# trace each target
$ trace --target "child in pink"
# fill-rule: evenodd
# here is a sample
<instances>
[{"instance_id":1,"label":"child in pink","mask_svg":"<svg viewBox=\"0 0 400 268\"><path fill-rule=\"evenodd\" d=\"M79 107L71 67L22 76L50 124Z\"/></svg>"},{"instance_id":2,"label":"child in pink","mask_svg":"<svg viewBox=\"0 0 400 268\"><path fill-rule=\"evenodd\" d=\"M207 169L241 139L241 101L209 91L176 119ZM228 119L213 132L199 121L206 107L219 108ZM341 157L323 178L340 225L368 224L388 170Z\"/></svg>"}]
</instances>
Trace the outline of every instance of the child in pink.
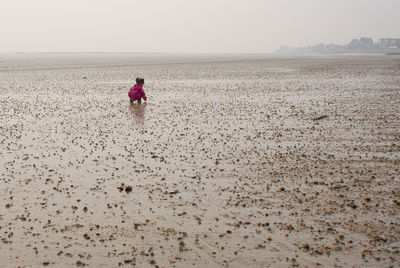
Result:
<instances>
[{"instance_id":1,"label":"child in pink","mask_svg":"<svg viewBox=\"0 0 400 268\"><path fill-rule=\"evenodd\" d=\"M146 102L147 100L147 98L143 89L144 81L144 79L142 78L136 78L136 84L130 88L128 95L130 99L130 102L133 103L134 101L138 101L138 103L142 103L141 102L142 97Z\"/></svg>"}]
</instances>

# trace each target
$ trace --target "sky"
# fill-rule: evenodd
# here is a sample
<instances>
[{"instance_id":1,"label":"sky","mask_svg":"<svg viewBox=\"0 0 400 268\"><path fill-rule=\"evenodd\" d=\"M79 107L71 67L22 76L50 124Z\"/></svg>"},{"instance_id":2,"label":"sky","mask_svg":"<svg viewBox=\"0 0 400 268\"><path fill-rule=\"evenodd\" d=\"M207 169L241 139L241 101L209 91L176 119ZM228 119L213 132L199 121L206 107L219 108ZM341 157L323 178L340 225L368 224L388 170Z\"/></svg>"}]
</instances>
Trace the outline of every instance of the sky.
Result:
<instances>
[{"instance_id":1,"label":"sky","mask_svg":"<svg viewBox=\"0 0 400 268\"><path fill-rule=\"evenodd\" d=\"M18 51L31 52L77 52L81 51L194 53L272 53L282 45L293 46L304 46L322 43L348 44L352 38L371 37L376 41L380 38L387 37L400 38L400 0L34 0L0 0L0 52L14 52Z\"/></svg>"}]
</instances>

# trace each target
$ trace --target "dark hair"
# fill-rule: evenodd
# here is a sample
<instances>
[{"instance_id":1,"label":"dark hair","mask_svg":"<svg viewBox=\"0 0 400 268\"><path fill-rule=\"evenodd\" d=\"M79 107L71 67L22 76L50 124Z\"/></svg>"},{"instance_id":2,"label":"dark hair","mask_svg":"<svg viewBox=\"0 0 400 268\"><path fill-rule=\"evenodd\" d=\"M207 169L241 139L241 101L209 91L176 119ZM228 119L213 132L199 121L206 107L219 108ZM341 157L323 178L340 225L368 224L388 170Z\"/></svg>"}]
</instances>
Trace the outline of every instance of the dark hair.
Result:
<instances>
[{"instance_id":1,"label":"dark hair","mask_svg":"<svg viewBox=\"0 0 400 268\"><path fill-rule=\"evenodd\" d=\"M144 82L144 79L142 78L138 78L140 77L136 78L136 83L141 84L145 83Z\"/></svg>"}]
</instances>

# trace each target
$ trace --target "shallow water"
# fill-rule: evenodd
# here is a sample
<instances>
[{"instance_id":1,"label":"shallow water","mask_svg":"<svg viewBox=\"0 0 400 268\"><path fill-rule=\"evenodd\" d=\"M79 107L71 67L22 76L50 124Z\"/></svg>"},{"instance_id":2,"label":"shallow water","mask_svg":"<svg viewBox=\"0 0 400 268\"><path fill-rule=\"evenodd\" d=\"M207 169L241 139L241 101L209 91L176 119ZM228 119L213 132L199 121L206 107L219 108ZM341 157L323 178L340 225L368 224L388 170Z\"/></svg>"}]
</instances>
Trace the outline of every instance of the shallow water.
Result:
<instances>
[{"instance_id":1,"label":"shallow water","mask_svg":"<svg viewBox=\"0 0 400 268\"><path fill-rule=\"evenodd\" d=\"M22 267L86 265L96 267L124 266L197 267L218 267L319 266L342 266L369 267L399 265L399 198L400 61L399 57L349 55L318 57L300 57L209 55L19 55L0 55L0 167L0 240L0 262ZM127 92L137 76L146 78L145 90L149 100L141 105L129 103Z\"/></svg>"}]
</instances>

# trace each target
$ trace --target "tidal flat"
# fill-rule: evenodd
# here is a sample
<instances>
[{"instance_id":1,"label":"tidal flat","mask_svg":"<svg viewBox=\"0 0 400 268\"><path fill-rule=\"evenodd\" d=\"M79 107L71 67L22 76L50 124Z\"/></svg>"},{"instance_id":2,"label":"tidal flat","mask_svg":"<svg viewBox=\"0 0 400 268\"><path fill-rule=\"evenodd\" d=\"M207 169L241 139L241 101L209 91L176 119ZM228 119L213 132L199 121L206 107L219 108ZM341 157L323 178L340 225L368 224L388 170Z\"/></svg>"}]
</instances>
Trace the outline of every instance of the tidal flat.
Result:
<instances>
[{"instance_id":1,"label":"tidal flat","mask_svg":"<svg viewBox=\"0 0 400 268\"><path fill-rule=\"evenodd\" d=\"M400 57L381 55L267 56L203 55L79 55L0 55L0 267L132 267L400 267ZM127 94L136 77L144 77L148 103L130 104Z\"/></svg>"}]
</instances>

